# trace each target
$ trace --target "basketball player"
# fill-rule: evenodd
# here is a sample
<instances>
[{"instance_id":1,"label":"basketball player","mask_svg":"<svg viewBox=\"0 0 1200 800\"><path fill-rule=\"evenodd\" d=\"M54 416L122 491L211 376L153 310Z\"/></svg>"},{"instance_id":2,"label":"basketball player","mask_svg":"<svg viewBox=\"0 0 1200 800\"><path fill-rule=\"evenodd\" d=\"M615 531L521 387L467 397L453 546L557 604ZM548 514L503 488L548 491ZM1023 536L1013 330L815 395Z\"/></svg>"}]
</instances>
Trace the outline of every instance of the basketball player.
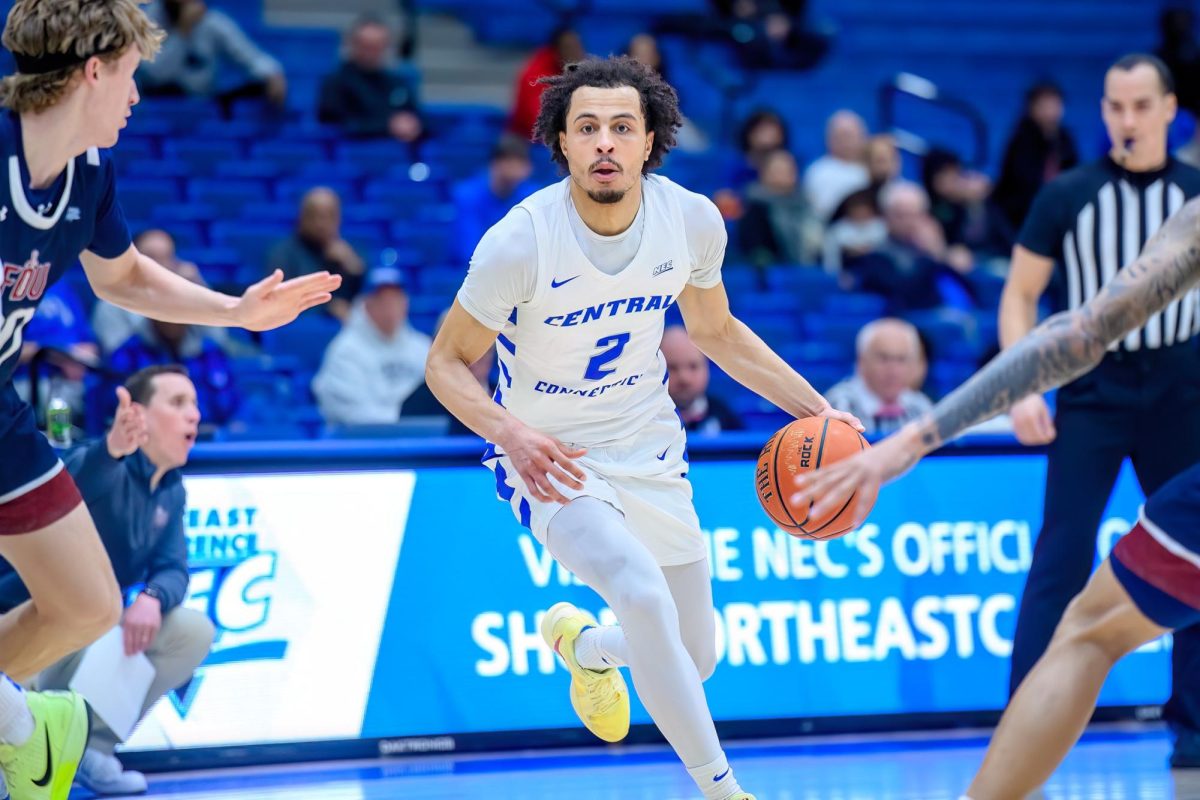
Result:
<instances>
[{"instance_id":1,"label":"basketball player","mask_svg":"<svg viewBox=\"0 0 1200 800\"><path fill-rule=\"evenodd\" d=\"M1104 679L1117 659L1168 631L1200 622L1200 463L1181 472L1148 498L1137 524L1121 540L1066 611L1048 649L1016 691L996 731L983 764L968 792L970 800L1018 800L1045 782L1081 734L1093 710ZM904 473L921 457L973 425L1004 412L1023 397L1057 387L1091 370L1104 356L1109 345L1140 326L1200 281L1200 199L1193 199L1168 220L1136 259L1081 308L1050 317L923 416L873 448L801 479L793 503L815 498L814 515L839 507L856 487L875 487ZM1156 424L1169 437L1171 420L1130 420L1130 424Z\"/></svg>"},{"instance_id":2,"label":"basketball player","mask_svg":"<svg viewBox=\"0 0 1200 800\"><path fill-rule=\"evenodd\" d=\"M0 729L0 764L14 800L66 799L88 733L88 714L77 694L23 693L15 684L93 641L116 624L122 608L112 568L76 487L35 423L33 410L18 398L11 380L21 350L22 332L46 289L79 259L98 297L132 311L166 321L266 329L286 323L304 309L328 300L339 279L322 273L283 283L279 272L248 289L240 299L212 292L172 273L135 250L115 194L113 164L104 148L114 145L139 96L132 76L140 61L156 54L163 35L144 15L136 0L17 0L8 16L2 43L14 54L18 72L0 80L0 151L7 166L0 187L0 375L0 555L12 564L30 590L33 600L0 617L0 672Z\"/></svg>"},{"instance_id":3,"label":"basketball player","mask_svg":"<svg viewBox=\"0 0 1200 800\"><path fill-rule=\"evenodd\" d=\"M706 798L750 800L726 763L701 686L715 669L715 626L706 550L691 499L684 431L667 391L665 363L659 349L666 309L678 303L691 338L704 353L736 379L797 417L824 415L858 425L856 418L832 410L821 395L731 314L719 273L727 238L714 204L651 172L673 146L680 121L676 93L656 73L630 58L621 57L570 64L562 75L549 78L534 132L569 176L529 197L486 233L474 253L470 269L428 357L427 384L449 410L489 442L483 460L496 474L498 494L559 562L601 595L622 624L601 628L590 615L562 602L546 612L541 632L571 673L570 700L585 726L606 741L619 741L629 729L629 698L618 666L629 666L640 698ZM491 399L467 369L496 342L501 381Z\"/></svg>"}]
</instances>

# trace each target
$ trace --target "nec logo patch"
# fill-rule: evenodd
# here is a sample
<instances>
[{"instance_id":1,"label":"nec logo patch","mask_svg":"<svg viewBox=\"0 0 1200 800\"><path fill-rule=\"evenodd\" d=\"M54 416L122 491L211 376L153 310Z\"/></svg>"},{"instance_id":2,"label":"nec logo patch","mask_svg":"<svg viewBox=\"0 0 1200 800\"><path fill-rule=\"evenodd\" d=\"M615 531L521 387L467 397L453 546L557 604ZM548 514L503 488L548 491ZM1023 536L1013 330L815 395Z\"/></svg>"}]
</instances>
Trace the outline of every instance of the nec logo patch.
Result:
<instances>
[{"instance_id":1,"label":"nec logo patch","mask_svg":"<svg viewBox=\"0 0 1200 800\"><path fill-rule=\"evenodd\" d=\"M672 259L655 267L652 272L652 277L657 276L673 269L673 259Z\"/></svg>"}]
</instances>

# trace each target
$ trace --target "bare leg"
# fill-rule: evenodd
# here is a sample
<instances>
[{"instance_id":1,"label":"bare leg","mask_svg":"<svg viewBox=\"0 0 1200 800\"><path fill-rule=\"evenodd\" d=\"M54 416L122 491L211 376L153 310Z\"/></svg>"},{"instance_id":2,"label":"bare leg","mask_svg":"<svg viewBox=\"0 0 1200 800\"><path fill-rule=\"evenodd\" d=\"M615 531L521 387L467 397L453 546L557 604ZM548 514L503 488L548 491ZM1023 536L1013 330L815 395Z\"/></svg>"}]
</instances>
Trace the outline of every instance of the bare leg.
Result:
<instances>
[{"instance_id":1,"label":"bare leg","mask_svg":"<svg viewBox=\"0 0 1200 800\"><path fill-rule=\"evenodd\" d=\"M1082 592L1071 602L1046 652L1019 687L996 730L983 763L967 794L974 800L1022 800L1049 778L1085 729L1103 683L1115 662L1141 645L1167 632L1142 614L1113 574L1109 561L1105 560Z\"/></svg>"},{"instance_id":2,"label":"bare leg","mask_svg":"<svg viewBox=\"0 0 1200 800\"><path fill-rule=\"evenodd\" d=\"M48 527L27 534L0 536L0 555L11 563L30 592L31 599L0 617L0 671L19 682L28 679L65 656L87 646L118 623L121 612L121 599L110 561L85 506L81 503L77 508Z\"/></svg>"}]
</instances>

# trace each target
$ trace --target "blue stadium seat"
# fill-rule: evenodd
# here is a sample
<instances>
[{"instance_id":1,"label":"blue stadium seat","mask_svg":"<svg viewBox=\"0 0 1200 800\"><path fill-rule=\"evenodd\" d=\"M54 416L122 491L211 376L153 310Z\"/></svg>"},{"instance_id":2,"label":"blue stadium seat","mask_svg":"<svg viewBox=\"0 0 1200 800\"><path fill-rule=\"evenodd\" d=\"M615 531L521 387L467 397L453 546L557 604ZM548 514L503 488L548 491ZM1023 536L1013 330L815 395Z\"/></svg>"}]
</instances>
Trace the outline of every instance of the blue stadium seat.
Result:
<instances>
[{"instance_id":1,"label":"blue stadium seat","mask_svg":"<svg viewBox=\"0 0 1200 800\"><path fill-rule=\"evenodd\" d=\"M283 169L291 171L302 165L325 164L330 160L330 151L324 142L307 140L294 141L273 138L250 145L250 158L255 161L277 164Z\"/></svg>"},{"instance_id":2,"label":"blue stadium seat","mask_svg":"<svg viewBox=\"0 0 1200 800\"><path fill-rule=\"evenodd\" d=\"M251 160L223 161L216 166L215 175L222 177L259 179L271 181L278 179L288 173L287 167L273 161Z\"/></svg>"},{"instance_id":3,"label":"blue stadium seat","mask_svg":"<svg viewBox=\"0 0 1200 800\"><path fill-rule=\"evenodd\" d=\"M225 218L236 215L249 206L267 201L270 197L267 181L247 178L223 178L219 179L202 178L191 180L188 185L188 195L191 200L216 206Z\"/></svg>"},{"instance_id":4,"label":"blue stadium seat","mask_svg":"<svg viewBox=\"0 0 1200 800\"><path fill-rule=\"evenodd\" d=\"M152 218L155 209L163 205L175 203L182 198L179 183L176 179L163 178L129 177L120 182L120 203L127 217L143 219Z\"/></svg>"},{"instance_id":5,"label":"blue stadium seat","mask_svg":"<svg viewBox=\"0 0 1200 800\"><path fill-rule=\"evenodd\" d=\"M125 188L125 181L132 179L184 179L196 174L191 165L184 161L172 158L154 158L133 160L117 163L120 175L118 183L123 205L126 193Z\"/></svg>"},{"instance_id":6,"label":"blue stadium seat","mask_svg":"<svg viewBox=\"0 0 1200 800\"><path fill-rule=\"evenodd\" d=\"M262 344L265 352L272 355L286 355L295 357L303 368L312 371L318 369L325 350L329 343L340 330L340 323L320 310L313 310L303 314L292 323L271 331L265 331L262 336Z\"/></svg>"},{"instance_id":7,"label":"blue stadium seat","mask_svg":"<svg viewBox=\"0 0 1200 800\"><path fill-rule=\"evenodd\" d=\"M277 223L245 222L240 221L215 222L211 227L210 232L212 243L233 249L239 253L242 267L251 270L252 274L265 275L267 255L274 244L288 236L291 231L290 226Z\"/></svg>"},{"instance_id":8,"label":"blue stadium seat","mask_svg":"<svg viewBox=\"0 0 1200 800\"><path fill-rule=\"evenodd\" d=\"M290 203L297 208L302 196L310 190L318 186L323 186L333 189L339 196L344 204L358 201L359 194L354 182L340 179L327 179L316 176L286 179L276 182L274 190L274 200L285 203Z\"/></svg>"},{"instance_id":9,"label":"blue stadium seat","mask_svg":"<svg viewBox=\"0 0 1200 800\"><path fill-rule=\"evenodd\" d=\"M392 140L368 140L366 141L347 141L339 142L336 147L336 160L358 165L371 173L378 174L384 173L398 164L406 164L411 162L411 151L407 146Z\"/></svg>"},{"instance_id":10,"label":"blue stadium seat","mask_svg":"<svg viewBox=\"0 0 1200 800\"><path fill-rule=\"evenodd\" d=\"M197 175L208 174L218 163L240 160L245 156L242 142L235 140L207 138L203 139L195 138L175 137L165 141L163 145L163 153L165 157L183 161L189 164Z\"/></svg>"},{"instance_id":11,"label":"blue stadium seat","mask_svg":"<svg viewBox=\"0 0 1200 800\"><path fill-rule=\"evenodd\" d=\"M440 204L447 200L446 187L439 181L423 181L419 182L405 179L382 179L368 182L364 188L364 200L388 202L414 207L426 204Z\"/></svg>"}]
</instances>

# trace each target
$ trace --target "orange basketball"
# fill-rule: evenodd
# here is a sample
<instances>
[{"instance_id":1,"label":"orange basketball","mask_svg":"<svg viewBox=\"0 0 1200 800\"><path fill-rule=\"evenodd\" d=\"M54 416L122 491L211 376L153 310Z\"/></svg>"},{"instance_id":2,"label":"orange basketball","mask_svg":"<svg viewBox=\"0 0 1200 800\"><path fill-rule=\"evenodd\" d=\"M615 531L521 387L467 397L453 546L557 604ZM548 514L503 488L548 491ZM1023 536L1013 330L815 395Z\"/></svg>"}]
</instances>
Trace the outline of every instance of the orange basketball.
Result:
<instances>
[{"instance_id":1,"label":"orange basketball","mask_svg":"<svg viewBox=\"0 0 1200 800\"><path fill-rule=\"evenodd\" d=\"M762 449L755 474L756 488L761 503L768 516L782 529L797 537L820 540L839 537L852 530L854 495L839 509L818 519L810 518L811 503L805 507L794 507L790 501L794 476L826 466L870 447L865 439L847 423L823 417L810 417L791 422L772 436ZM873 492L869 498L864 498L868 512L877 498Z\"/></svg>"}]
</instances>

